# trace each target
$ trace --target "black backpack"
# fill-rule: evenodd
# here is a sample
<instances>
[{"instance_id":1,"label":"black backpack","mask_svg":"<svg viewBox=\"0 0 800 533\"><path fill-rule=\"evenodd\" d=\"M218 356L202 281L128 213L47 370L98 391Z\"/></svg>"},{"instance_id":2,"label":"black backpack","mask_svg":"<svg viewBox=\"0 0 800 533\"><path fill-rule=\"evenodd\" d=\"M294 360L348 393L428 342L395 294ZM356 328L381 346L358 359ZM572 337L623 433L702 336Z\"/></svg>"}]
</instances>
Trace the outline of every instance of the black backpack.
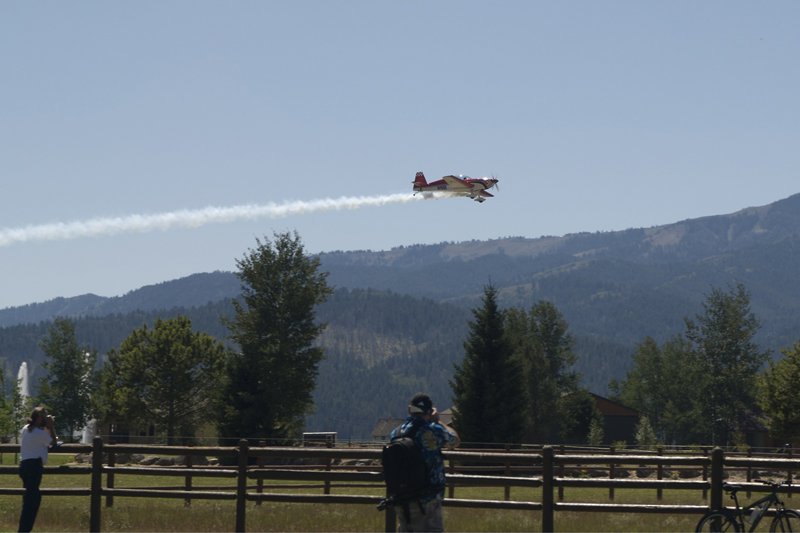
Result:
<instances>
[{"instance_id":1,"label":"black backpack","mask_svg":"<svg viewBox=\"0 0 800 533\"><path fill-rule=\"evenodd\" d=\"M400 502L417 499L428 492L429 487L428 467L419 448L415 443L414 438L420 427L424 422L421 418L413 422L410 428L403 434L399 433L383 448L381 461L388 494L392 500Z\"/></svg>"}]
</instances>

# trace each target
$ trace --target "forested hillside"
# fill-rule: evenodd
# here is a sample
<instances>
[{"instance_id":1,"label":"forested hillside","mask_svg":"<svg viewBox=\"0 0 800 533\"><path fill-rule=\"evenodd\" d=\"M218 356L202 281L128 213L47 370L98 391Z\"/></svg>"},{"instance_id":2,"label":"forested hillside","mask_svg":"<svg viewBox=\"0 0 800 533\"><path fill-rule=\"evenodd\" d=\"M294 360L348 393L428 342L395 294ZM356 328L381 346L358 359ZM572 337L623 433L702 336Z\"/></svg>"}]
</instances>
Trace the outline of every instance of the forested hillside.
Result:
<instances>
[{"instance_id":1,"label":"forested hillside","mask_svg":"<svg viewBox=\"0 0 800 533\"><path fill-rule=\"evenodd\" d=\"M319 309L318 318L329 323L320 341L329 357L321 363L318 388L314 395L318 411L308 420L308 430L336 430L344 438L368 439L376 421L382 417L404 417L409 399L418 391L427 391L442 410L451 407L451 394L449 384L454 362L459 362L463 356L462 344L466 336L467 321L472 315L467 309L408 296L368 290L339 290Z\"/></svg>"},{"instance_id":2,"label":"forested hillside","mask_svg":"<svg viewBox=\"0 0 800 533\"><path fill-rule=\"evenodd\" d=\"M329 324L319 343L325 347L327 358L320 365L318 387L314 395L318 410L308 421L308 430L335 430L344 438L367 439L378 417L403 416L408 399L419 390L429 391L443 409L450 406L449 380L453 362L459 361L469 313L467 309L409 296L369 290L341 290L335 292L318 310L317 319ZM157 318L166 319L181 315L189 317L195 330L204 331L223 341L228 333L218 317L233 315L230 299L197 307L79 318L76 324L76 337L79 343L96 347L101 354L120 345L132 330L147 323L151 328ZM37 344L52 324L48 321L33 325L19 325L0 329L0 350L7 380L14 378L22 361L28 361L31 383L35 384L42 375L43 355Z\"/></svg>"},{"instance_id":3,"label":"forested hillside","mask_svg":"<svg viewBox=\"0 0 800 533\"><path fill-rule=\"evenodd\" d=\"M122 314L113 314L100 317L90 317L76 318L76 338L81 345L89 345L96 348L102 356L110 349L118 347L131 332L145 324L152 326L158 318L166 319L182 315L189 317L195 330L204 331L221 340L225 339L227 331L218 318L222 315L229 316L233 312L229 299L196 307L186 308L176 307L145 312L139 311ZM38 344L52 324L49 319L35 324L25 324L0 328L0 354L6 379L16 378L18 369L23 361L28 362L30 381L34 386L41 375L41 365L44 356Z\"/></svg>"}]
</instances>

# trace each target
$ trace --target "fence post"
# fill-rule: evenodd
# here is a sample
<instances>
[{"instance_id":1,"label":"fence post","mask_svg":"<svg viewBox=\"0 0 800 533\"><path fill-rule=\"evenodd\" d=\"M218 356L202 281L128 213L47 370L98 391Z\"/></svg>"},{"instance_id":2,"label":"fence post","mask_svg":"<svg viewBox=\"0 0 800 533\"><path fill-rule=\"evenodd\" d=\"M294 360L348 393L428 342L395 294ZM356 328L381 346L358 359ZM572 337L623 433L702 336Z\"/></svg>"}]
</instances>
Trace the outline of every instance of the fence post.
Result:
<instances>
[{"instance_id":1,"label":"fence post","mask_svg":"<svg viewBox=\"0 0 800 533\"><path fill-rule=\"evenodd\" d=\"M247 481L247 472L249 444L247 440L243 439L239 441L238 469L237 488L236 513L236 521L235 532L242 533L246 531L246 503Z\"/></svg>"},{"instance_id":2,"label":"fence post","mask_svg":"<svg viewBox=\"0 0 800 533\"><path fill-rule=\"evenodd\" d=\"M111 467L115 466L115 453L113 449L113 445L117 443L110 438L108 452L107 450L108 456L107 465ZM109 472L106 476L106 484L107 488L112 489L114 488L115 478L114 474ZM112 494L107 494L106 501L106 507L113 507L114 498Z\"/></svg>"},{"instance_id":3,"label":"fence post","mask_svg":"<svg viewBox=\"0 0 800 533\"><path fill-rule=\"evenodd\" d=\"M93 440L92 462L91 485L90 510L90 518L89 529L91 533L98 533L101 531L102 501L102 479L103 457L103 441L101 437L95 436Z\"/></svg>"},{"instance_id":4,"label":"fence post","mask_svg":"<svg viewBox=\"0 0 800 533\"><path fill-rule=\"evenodd\" d=\"M542 450L542 533L549 533L554 531L554 510L553 487L554 454L552 446L545 446Z\"/></svg>"},{"instance_id":5,"label":"fence post","mask_svg":"<svg viewBox=\"0 0 800 533\"><path fill-rule=\"evenodd\" d=\"M448 473L455 474L456 470L455 463L453 459L449 459L448 462L449 466ZM454 495L455 486L453 483L449 483L448 492L448 498L453 499Z\"/></svg>"},{"instance_id":6,"label":"fence post","mask_svg":"<svg viewBox=\"0 0 800 533\"><path fill-rule=\"evenodd\" d=\"M386 507L385 512L385 533L393 533L397 531L397 520L395 507L390 505ZM386 493L386 498L388 498L392 495L388 493L388 487Z\"/></svg>"},{"instance_id":7,"label":"fence post","mask_svg":"<svg viewBox=\"0 0 800 533\"><path fill-rule=\"evenodd\" d=\"M505 501L510 501L510 496L511 486L506 485L504 489L504 495ZM510 478L511 472L510 467L511 467L510 463L505 463L505 476ZM505 444L505 453L510 453L511 447L509 444Z\"/></svg>"},{"instance_id":8,"label":"fence post","mask_svg":"<svg viewBox=\"0 0 800 533\"><path fill-rule=\"evenodd\" d=\"M746 480L748 483L752 481L752 468L748 463L747 469ZM752 458L752 449L748 448L747 452L747 456L748 458ZM748 486L748 489L746 493L746 497L749 499L751 496L751 492Z\"/></svg>"},{"instance_id":9,"label":"fence post","mask_svg":"<svg viewBox=\"0 0 800 533\"><path fill-rule=\"evenodd\" d=\"M329 495L331 492L331 481L327 479L324 483L324 494ZM330 472L332 465L332 460L330 456L326 458L325 471ZM330 449L334 446L331 440L326 440L326 448Z\"/></svg>"},{"instance_id":10,"label":"fence post","mask_svg":"<svg viewBox=\"0 0 800 533\"><path fill-rule=\"evenodd\" d=\"M185 491L192 491L192 476L188 474L185 478ZM193 455L187 454L185 457L185 465L187 469L191 469L193 466ZM191 507L191 498L187 497L184 502L184 507ZM187 444L187 447L193 447L193 441L189 441Z\"/></svg>"},{"instance_id":11,"label":"fence post","mask_svg":"<svg viewBox=\"0 0 800 533\"><path fill-rule=\"evenodd\" d=\"M790 498L792 497L792 493L791 488L792 483L793 471L789 470L787 474L787 484L790 488L790 489L787 493L787 497ZM791 447L788 450L788 459L792 459L793 455L793 451Z\"/></svg>"},{"instance_id":12,"label":"fence post","mask_svg":"<svg viewBox=\"0 0 800 533\"><path fill-rule=\"evenodd\" d=\"M708 468L707 464L703 464L702 472L703 482L708 481ZM702 494L702 499L707 501L708 495L708 490L704 487ZM707 447L702 447L701 450L704 456L707 457L709 456L709 451Z\"/></svg>"},{"instance_id":13,"label":"fence post","mask_svg":"<svg viewBox=\"0 0 800 533\"><path fill-rule=\"evenodd\" d=\"M657 466L657 478L659 481L663 479L663 463L659 462ZM657 490L657 500L662 500L663 496L663 491L660 487ZM663 453L663 448L658 446L657 451L657 455L662 457Z\"/></svg>"},{"instance_id":14,"label":"fence post","mask_svg":"<svg viewBox=\"0 0 800 533\"><path fill-rule=\"evenodd\" d=\"M615 464L612 462L609 467L609 479L614 479L615 475ZM610 486L609 491L609 500L614 500L615 493L614 492L614 488ZM609 451L610 451L610 455L614 455L616 450L615 446L610 446Z\"/></svg>"},{"instance_id":15,"label":"fence post","mask_svg":"<svg viewBox=\"0 0 800 533\"><path fill-rule=\"evenodd\" d=\"M712 452L711 465L711 484L710 509L715 510L722 509L723 505L723 474L724 452L721 447L715 447Z\"/></svg>"},{"instance_id":16,"label":"fence post","mask_svg":"<svg viewBox=\"0 0 800 533\"><path fill-rule=\"evenodd\" d=\"M563 502L564 496L564 487L559 485L558 490L558 500ZM559 477L563 478L565 475L565 464L562 462L559 467ZM560 445L559 454L563 456L565 455L565 449L564 445Z\"/></svg>"},{"instance_id":17,"label":"fence post","mask_svg":"<svg viewBox=\"0 0 800 533\"><path fill-rule=\"evenodd\" d=\"M257 493L263 493L263 486L264 482L262 478L257 479ZM263 469L265 465L265 460L264 456L258 456L257 462L258 468ZM266 446L266 442L267 441L263 440L258 442L258 446L262 448ZM259 500L256 503L256 505L261 505L263 501Z\"/></svg>"}]
</instances>

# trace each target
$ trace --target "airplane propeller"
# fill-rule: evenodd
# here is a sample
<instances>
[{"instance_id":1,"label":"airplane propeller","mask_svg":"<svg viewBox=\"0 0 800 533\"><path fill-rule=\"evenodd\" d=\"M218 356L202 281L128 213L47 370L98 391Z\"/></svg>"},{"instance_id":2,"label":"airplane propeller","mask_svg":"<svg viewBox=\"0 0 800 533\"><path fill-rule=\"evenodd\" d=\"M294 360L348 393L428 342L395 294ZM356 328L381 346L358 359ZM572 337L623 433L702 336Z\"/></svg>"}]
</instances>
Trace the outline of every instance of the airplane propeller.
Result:
<instances>
[{"instance_id":1,"label":"airplane propeller","mask_svg":"<svg viewBox=\"0 0 800 533\"><path fill-rule=\"evenodd\" d=\"M494 174L492 174L492 180L494 180L494 186L497 190L498 193L499 191L499 181L497 177L496 178Z\"/></svg>"}]
</instances>

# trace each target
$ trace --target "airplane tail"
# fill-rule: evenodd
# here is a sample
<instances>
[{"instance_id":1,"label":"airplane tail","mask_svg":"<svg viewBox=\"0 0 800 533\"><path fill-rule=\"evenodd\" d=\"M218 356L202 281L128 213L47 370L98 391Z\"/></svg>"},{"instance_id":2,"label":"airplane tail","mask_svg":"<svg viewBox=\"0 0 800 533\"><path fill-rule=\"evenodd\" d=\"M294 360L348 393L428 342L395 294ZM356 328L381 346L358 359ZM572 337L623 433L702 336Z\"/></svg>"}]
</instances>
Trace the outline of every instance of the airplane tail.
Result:
<instances>
[{"instance_id":1,"label":"airplane tail","mask_svg":"<svg viewBox=\"0 0 800 533\"><path fill-rule=\"evenodd\" d=\"M423 172L417 172L415 178L414 183L413 181L414 186L426 186L427 182L424 176Z\"/></svg>"}]
</instances>

